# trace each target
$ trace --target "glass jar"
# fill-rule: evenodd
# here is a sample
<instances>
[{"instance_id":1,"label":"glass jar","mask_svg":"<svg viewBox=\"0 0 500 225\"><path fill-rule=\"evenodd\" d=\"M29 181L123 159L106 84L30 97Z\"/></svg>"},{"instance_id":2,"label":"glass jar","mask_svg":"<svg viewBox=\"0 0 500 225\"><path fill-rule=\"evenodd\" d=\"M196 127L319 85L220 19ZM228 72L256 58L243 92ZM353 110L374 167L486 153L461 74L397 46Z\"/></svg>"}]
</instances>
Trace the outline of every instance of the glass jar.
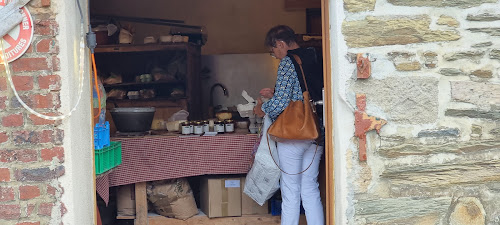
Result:
<instances>
[{"instance_id":1,"label":"glass jar","mask_svg":"<svg viewBox=\"0 0 500 225\"><path fill-rule=\"evenodd\" d=\"M201 121L196 121L194 127L194 134L200 135L203 134L204 130L203 132L203 125Z\"/></svg>"},{"instance_id":2,"label":"glass jar","mask_svg":"<svg viewBox=\"0 0 500 225\"><path fill-rule=\"evenodd\" d=\"M230 132L228 133L234 132L234 121L232 120L225 120L225 132Z\"/></svg>"},{"instance_id":3,"label":"glass jar","mask_svg":"<svg viewBox=\"0 0 500 225\"><path fill-rule=\"evenodd\" d=\"M195 124L194 123L196 122L192 121L190 123L189 121L190 128L190 132L191 134L194 133L194 126Z\"/></svg>"},{"instance_id":4,"label":"glass jar","mask_svg":"<svg viewBox=\"0 0 500 225\"><path fill-rule=\"evenodd\" d=\"M209 132L210 130L210 126L209 121L205 120L203 122L202 120L203 128L203 132Z\"/></svg>"},{"instance_id":5,"label":"glass jar","mask_svg":"<svg viewBox=\"0 0 500 225\"><path fill-rule=\"evenodd\" d=\"M225 129L225 125L223 121L216 121L215 123L214 130L215 132L220 133L224 133Z\"/></svg>"},{"instance_id":6,"label":"glass jar","mask_svg":"<svg viewBox=\"0 0 500 225\"><path fill-rule=\"evenodd\" d=\"M185 135L190 134L191 134L191 132L190 123L188 122L183 122L180 124L181 128L181 134Z\"/></svg>"}]
</instances>

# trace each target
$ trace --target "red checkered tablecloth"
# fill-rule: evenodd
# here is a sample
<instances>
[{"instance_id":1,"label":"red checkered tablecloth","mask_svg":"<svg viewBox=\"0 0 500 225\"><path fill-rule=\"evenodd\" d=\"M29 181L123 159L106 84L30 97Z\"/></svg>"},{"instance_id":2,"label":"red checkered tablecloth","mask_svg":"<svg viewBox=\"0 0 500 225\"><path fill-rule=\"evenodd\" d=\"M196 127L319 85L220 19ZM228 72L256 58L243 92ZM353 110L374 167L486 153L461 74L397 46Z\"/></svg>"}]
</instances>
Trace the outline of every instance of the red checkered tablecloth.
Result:
<instances>
[{"instance_id":1,"label":"red checkered tablecloth","mask_svg":"<svg viewBox=\"0 0 500 225\"><path fill-rule=\"evenodd\" d=\"M107 203L109 199L109 187L149 181L195 176L207 174L240 174L249 172L252 155L252 151L258 138L257 135L237 134L224 134L226 135L208 136L174 137L164 136L151 136L127 138L116 138L112 140L122 142L122 164L115 168L110 172L96 178L96 184L97 192L103 199Z\"/></svg>"}]
</instances>

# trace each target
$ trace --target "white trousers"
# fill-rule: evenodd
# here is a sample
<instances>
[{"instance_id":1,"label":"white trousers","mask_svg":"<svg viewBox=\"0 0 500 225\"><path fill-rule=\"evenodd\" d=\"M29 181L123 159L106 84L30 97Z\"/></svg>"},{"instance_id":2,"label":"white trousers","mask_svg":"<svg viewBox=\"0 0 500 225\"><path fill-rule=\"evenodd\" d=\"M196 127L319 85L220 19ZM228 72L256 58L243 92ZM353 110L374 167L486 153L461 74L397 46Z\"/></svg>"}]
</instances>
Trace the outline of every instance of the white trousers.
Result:
<instances>
[{"instance_id":1,"label":"white trousers","mask_svg":"<svg viewBox=\"0 0 500 225\"><path fill-rule=\"evenodd\" d=\"M319 185L317 179L319 171L319 165L323 151L323 146L317 146L310 141L292 140L293 141L279 142L277 143L280 165L281 169L290 174L295 174L300 172L307 168L312 163L309 169L303 173L298 175L289 175L282 172L281 181L280 180L282 198L281 225L299 225L300 207L301 199L304 208L308 225L324 225L324 216L319 189ZM314 155L317 147L317 152L315 157Z\"/></svg>"}]
</instances>

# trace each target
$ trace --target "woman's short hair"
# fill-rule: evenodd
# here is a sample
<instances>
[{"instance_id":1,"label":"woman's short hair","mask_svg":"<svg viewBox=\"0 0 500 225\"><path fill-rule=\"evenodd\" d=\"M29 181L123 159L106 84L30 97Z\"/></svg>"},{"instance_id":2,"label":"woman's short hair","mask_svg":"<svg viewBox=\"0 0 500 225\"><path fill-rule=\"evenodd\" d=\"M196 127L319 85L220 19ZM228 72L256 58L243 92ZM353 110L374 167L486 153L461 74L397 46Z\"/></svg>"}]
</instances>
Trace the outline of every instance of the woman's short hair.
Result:
<instances>
[{"instance_id":1,"label":"woman's short hair","mask_svg":"<svg viewBox=\"0 0 500 225\"><path fill-rule=\"evenodd\" d=\"M269 30L266 36L265 43L265 45L271 47L275 47L277 41L283 41L288 45L292 44L292 43L296 42L296 36L294 30L288 26L284 25L279 25L274 27Z\"/></svg>"}]
</instances>

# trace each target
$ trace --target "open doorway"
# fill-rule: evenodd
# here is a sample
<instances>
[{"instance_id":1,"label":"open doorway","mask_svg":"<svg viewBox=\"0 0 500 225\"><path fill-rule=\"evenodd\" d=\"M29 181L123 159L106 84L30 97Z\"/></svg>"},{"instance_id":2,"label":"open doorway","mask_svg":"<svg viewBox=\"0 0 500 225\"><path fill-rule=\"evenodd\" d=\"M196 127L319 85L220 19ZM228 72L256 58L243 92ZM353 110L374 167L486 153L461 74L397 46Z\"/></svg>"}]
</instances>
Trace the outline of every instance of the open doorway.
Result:
<instances>
[{"instance_id":1,"label":"open doorway","mask_svg":"<svg viewBox=\"0 0 500 225\"><path fill-rule=\"evenodd\" d=\"M99 73L112 82L104 84L108 97L119 97L107 102L106 120L111 121L111 134L116 133L117 127L111 117L110 111L117 106L122 107L155 107L156 111L153 120L153 126L162 126L161 121L167 121L174 113L184 110L190 112L189 120L203 120L212 117L210 110L231 110L230 107L242 102L241 91L246 90L251 96L256 96L260 87L274 86L274 82L267 73L275 74L277 62L268 59L268 49L263 45L265 33L271 27L278 24L287 24L305 37L314 40L302 44L315 46L323 50L325 74L329 74L329 53L324 49L330 45L324 31L327 26L320 21L327 21L327 1L313 1L317 8L309 9L305 6L290 5L290 1L260 1L248 3L229 3L225 1L218 1L207 3L203 1L168 1L152 0L139 5L133 1L97 1L90 1L91 18L101 16L97 21L115 25L118 30L124 29L131 33L117 34L100 38L104 38L96 51L96 57ZM135 195L135 216L124 216L116 215L116 210L109 207L116 207L116 189L113 183L127 183L127 177L113 176L110 180L108 208L99 203L102 219L108 214L113 215L108 220L118 224L128 224L135 218L136 224L144 224L143 221L149 221L147 214L147 200L137 195L139 190L146 191L145 185L142 190L134 189L131 193ZM333 160L331 142L327 142L320 178L323 202L325 207L328 224L332 224L333 188L333 166L329 158ZM165 23L174 22L181 20L192 29L200 29L200 36L189 36L188 44L174 45L156 45L164 39L176 38L172 35L186 30L148 23ZM325 76L325 103L329 102L330 75ZM331 110L325 109L327 134L331 136L330 130ZM148 79L165 81L143 88L140 83L149 83ZM102 26L97 31L101 33L110 31L108 26ZM146 206L146 212L140 212L138 201L142 201L142 207ZM158 67L158 79L151 71ZM184 82L168 82L171 77ZM166 135L159 131L153 131L152 135ZM165 21L151 21L150 18L160 18ZM168 68L160 68L167 63L173 65ZM161 73L162 70L168 72L173 70L173 74ZM134 183L138 186L147 184L144 182ZM127 45L127 36L133 42ZM314 39L322 34L324 39ZM186 41L182 38L176 41L181 43ZM132 21L141 17L142 21ZM194 192L198 191L196 187L192 187ZM136 150L145 151L145 147ZM220 82L223 87L215 85ZM174 92L179 94L172 98ZM229 94L225 95L225 88ZM139 214L147 216L142 218Z\"/></svg>"}]
</instances>

